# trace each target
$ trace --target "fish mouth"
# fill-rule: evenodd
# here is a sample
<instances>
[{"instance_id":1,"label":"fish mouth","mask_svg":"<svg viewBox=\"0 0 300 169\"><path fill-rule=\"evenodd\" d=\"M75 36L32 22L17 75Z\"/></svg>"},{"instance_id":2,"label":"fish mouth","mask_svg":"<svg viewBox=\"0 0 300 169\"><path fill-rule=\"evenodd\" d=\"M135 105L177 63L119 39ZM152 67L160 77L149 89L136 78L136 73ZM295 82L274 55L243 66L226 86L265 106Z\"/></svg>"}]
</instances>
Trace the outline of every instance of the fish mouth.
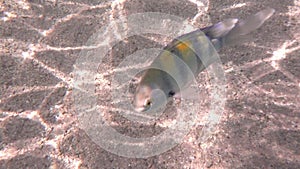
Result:
<instances>
[{"instance_id":1,"label":"fish mouth","mask_svg":"<svg viewBox=\"0 0 300 169\"><path fill-rule=\"evenodd\" d=\"M144 112L148 110L150 108L148 107L138 107L134 108L135 111L140 112Z\"/></svg>"}]
</instances>

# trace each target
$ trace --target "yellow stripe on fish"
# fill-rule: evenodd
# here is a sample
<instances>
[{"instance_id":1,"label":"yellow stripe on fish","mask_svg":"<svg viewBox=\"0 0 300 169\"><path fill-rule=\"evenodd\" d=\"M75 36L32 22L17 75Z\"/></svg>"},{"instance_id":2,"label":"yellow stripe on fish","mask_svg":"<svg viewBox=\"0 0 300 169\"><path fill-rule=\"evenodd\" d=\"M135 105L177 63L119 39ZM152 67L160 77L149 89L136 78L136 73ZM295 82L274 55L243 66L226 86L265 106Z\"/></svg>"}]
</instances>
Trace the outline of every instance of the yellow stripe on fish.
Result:
<instances>
[{"instance_id":1,"label":"yellow stripe on fish","mask_svg":"<svg viewBox=\"0 0 300 169\"><path fill-rule=\"evenodd\" d=\"M200 61L197 55L196 56L196 52L194 49L195 44L190 40L187 39L185 40L178 39L179 42L173 47L178 50L173 52L175 53L174 54L178 55L176 56L183 60L184 63L190 68L194 75L197 73L198 68L198 64Z\"/></svg>"},{"instance_id":2,"label":"yellow stripe on fish","mask_svg":"<svg viewBox=\"0 0 300 169\"><path fill-rule=\"evenodd\" d=\"M191 43L187 41L183 42L181 42L177 44L176 48L181 52L183 53L188 51L189 50L190 50Z\"/></svg>"}]
</instances>

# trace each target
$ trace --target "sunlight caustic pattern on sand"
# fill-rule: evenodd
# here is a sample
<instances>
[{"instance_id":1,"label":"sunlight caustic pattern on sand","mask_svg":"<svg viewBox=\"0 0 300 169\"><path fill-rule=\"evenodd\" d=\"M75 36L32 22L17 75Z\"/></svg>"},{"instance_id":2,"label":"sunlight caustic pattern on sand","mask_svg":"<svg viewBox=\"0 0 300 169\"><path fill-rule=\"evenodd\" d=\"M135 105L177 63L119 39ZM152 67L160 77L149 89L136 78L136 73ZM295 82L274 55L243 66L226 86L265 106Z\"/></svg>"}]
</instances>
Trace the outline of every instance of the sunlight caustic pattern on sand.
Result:
<instances>
[{"instance_id":1,"label":"sunlight caustic pattern on sand","mask_svg":"<svg viewBox=\"0 0 300 169\"><path fill-rule=\"evenodd\" d=\"M40 3L34 3L22 0L13 0L8 2L12 7L1 3L1 25L5 25L13 21L22 24L26 32L33 31L38 35L39 40L33 42L24 40L19 37L1 37L0 53L6 56L3 58L16 59L18 64L25 66L31 62L60 80L57 84L43 85L22 85L16 86L12 85L5 88L0 96L0 102L1 106L29 93L36 93L45 91L44 97L35 110L3 110L0 108L1 115L0 119L1 125L10 119L17 117L31 120L39 123L44 127L45 132L41 137L35 138L28 138L11 142L7 142L0 150L0 160L8 161L13 159L18 156L30 154L44 146L49 146L55 149L45 153L52 159L51 168L59 168L58 164L53 159L63 162L67 168L79 168L84 161L80 156L61 153L60 146L66 137L79 130L76 127L76 121L71 112L65 112L73 110L66 108L66 104L70 103L69 99L72 93L73 83L73 74L62 71L57 67L40 59L37 55L42 52L52 51L53 52L69 52L99 48L102 44L94 46L72 45L61 47L50 44L42 39L50 37L57 31L59 26L80 18L89 18L84 13L93 10L105 10L101 15L96 14L97 17L107 16L110 22L120 18L126 21L127 12L124 5L130 0L117 0L104 2L94 5L82 2L47 0L43 1L46 4ZM272 46L260 46L254 43L247 44L249 48L267 49L266 58L254 60L238 65L231 64L226 72L228 74L237 72L240 70L249 70L258 65L264 64L269 65L250 73L250 76L242 74L239 80L247 82L241 88L245 89L249 96L262 93L270 97L275 98L274 105L289 107L296 110L300 109L299 100L300 78L282 65L283 60L289 60L291 55L300 50L299 39L299 29L293 33L293 38L282 43L278 43L276 47ZM58 112L55 116L57 123L50 123L42 117L43 110L53 98L51 96L61 88L66 88L66 93L62 97L62 101L50 106L49 111ZM210 1L188 0L196 6L197 12L193 17L188 19L192 24L209 25L210 19L204 20L208 23L199 23L198 19L208 15L208 5L212 5ZM195 156L200 157L202 156L209 157L204 150L212 146L214 141L202 144L203 152L198 151L197 133L191 133L188 137L183 145L190 145L195 151ZM143 64L137 64L132 67L124 68L114 68L98 76L102 83L102 89L109 89L109 81L103 77L108 75L143 66ZM272 82L266 82L258 85L254 83L260 79L275 72L280 72L289 79L289 83L279 79L276 83ZM290 25L297 21L299 28L299 21L290 18L299 18L299 0L294 0L294 6L290 6L288 12L281 14L286 16L291 20L286 24ZM49 16L49 13L45 14L45 8L49 5L68 8L69 13L62 14L60 17ZM228 12L232 10L241 10L256 3L254 2L242 2L219 7L221 11ZM274 153L281 158L294 160L299 156L294 155L290 149L282 147ZM47 18L46 21L53 20L47 28L42 28L24 20L22 20L28 18L35 21ZM284 88L290 86L295 86L297 93L286 91L286 93L277 91L276 86ZM203 165L198 159L192 158L192 165L184 164L187 168L191 166L195 168ZM294 124L298 117L289 117L282 115L282 117ZM148 39L164 44L161 39L150 36ZM281 150L288 152L289 157L282 156ZM160 126L165 127L169 123L161 123ZM18 146L23 142L27 144L19 148ZM271 129L277 130L282 128L277 126ZM254 109L246 105L244 106L250 110ZM104 109L108 109L109 107L100 105ZM120 36L118 31L113 34ZM112 30L119 30L115 26ZM283 128L290 129L283 125ZM38 12L34 11L36 9L40 10ZM273 145L275 150L277 145ZM287 101L282 99L284 97Z\"/></svg>"}]
</instances>

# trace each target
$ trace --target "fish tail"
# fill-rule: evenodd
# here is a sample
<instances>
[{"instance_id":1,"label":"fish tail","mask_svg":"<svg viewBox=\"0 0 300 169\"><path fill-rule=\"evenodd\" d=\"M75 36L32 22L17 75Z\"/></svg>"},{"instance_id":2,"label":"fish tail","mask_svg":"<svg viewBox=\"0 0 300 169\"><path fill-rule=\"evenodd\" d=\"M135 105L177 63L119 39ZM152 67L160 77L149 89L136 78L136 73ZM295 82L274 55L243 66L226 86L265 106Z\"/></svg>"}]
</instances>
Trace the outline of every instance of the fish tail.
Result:
<instances>
[{"instance_id":1,"label":"fish tail","mask_svg":"<svg viewBox=\"0 0 300 169\"><path fill-rule=\"evenodd\" d=\"M224 46L237 44L244 40L249 38L248 34L259 28L264 22L272 16L275 11L275 10L269 7L251 16L244 20L234 19L228 19L218 23L208 28L204 28L202 31L210 38L214 46L218 49Z\"/></svg>"}]
</instances>

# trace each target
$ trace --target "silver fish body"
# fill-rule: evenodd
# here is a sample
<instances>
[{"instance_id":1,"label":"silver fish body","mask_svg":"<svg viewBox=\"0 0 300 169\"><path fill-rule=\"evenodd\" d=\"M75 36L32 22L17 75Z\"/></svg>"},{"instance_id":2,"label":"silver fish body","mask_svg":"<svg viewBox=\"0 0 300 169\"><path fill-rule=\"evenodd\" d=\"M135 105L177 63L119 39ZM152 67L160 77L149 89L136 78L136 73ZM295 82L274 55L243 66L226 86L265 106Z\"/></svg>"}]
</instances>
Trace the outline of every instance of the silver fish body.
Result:
<instances>
[{"instance_id":1,"label":"silver fish body","mask_svg":"<svg viewBox=\"0 0 300 169\"><path fill-rule=\"evenodd\" d=\"M168 99L180 92L180 89L184 89L198 74L217 59L217 52L224 46L235 44L245 37L246 35L260 27L275 11L271 8L267 8L250 17L245 20L232 19L228 19L208 27L196 30L187 34L185 34L177 38L167 45L142 76L140 81L136 89L133 102L133 105L136 111L141 112L149 110L152 107L159 107Z\"/></svg>"}]
</instances>

